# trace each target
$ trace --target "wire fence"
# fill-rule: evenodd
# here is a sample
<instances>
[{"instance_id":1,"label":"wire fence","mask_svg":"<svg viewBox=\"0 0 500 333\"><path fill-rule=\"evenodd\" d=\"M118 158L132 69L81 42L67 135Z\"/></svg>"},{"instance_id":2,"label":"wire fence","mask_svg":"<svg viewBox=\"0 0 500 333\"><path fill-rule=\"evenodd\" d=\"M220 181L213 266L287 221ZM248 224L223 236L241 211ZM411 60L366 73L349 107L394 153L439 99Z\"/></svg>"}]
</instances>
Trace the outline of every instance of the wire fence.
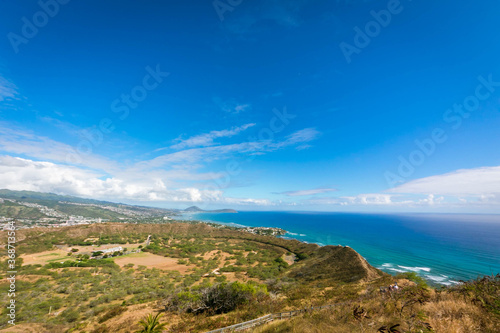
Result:
<instances>
[{"instance_id":1,"label":"wire fence","mask_svg":"<svg viewBox=\"0 0 500 333\"><path fill-rule=\"evenodd\" d=\"M317 310L334 307L345 304L345 302L339 303L315 307L311 307L305 308L298 310L282 312L270 314L259 318L218 329L207 332L205 333L231 332L241 331L265 324L275 320L289 319L300 314L312 311Z\"/></svg>"}]
</instances>

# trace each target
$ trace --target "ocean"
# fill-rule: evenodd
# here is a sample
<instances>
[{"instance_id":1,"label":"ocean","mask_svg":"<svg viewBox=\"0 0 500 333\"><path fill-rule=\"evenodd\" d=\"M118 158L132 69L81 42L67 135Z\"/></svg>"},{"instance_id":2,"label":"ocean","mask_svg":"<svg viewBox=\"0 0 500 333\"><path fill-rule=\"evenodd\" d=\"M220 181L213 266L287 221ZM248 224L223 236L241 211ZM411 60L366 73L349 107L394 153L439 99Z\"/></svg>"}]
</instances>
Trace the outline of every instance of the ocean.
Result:
<instances>
[{"instance_id":1,"label":"ocean","mask_svg":"<svg viewBox=\"0 0 500 333\"><path fill-rule=\"evenodd\" d=\"M277 227L289 231L284 237L322 245L348 245L359 253L372 265L384 271L392 274L412 271L417 273L433 284L451 285L461 280L473 279L480 276L500 273L500 215L444 214L371 214L349 213L299 212L250 212L245 211L237 213L207 213L185 214L183 218L221 223L234 226Z\"/></svg>"}]
</instances>

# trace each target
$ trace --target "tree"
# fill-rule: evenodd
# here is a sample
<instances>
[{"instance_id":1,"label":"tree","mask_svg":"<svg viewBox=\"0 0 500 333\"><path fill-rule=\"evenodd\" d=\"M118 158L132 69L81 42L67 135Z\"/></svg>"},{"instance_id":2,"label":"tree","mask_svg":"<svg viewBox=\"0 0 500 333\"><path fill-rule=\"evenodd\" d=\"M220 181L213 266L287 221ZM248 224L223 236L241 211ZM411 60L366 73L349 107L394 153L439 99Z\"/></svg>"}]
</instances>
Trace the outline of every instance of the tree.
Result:
<instances>
[{"instance_id":1,"label":"tree","mask_svg":"<svg viewBox=\"0 0 500 333\"><path fill-rule=\"evenodd\" d=\"M262 296L267 295L267 289L265 285L258 285L251 283L243 283L237 282L227 283L223 282L195 290L187 290L168 296L164 304L166 311L178 311L198 314L196 313L208 312L214 314L226 313L235 309L240 305L248 303L253 300L257 300Z\"/></svg>"},{"instance_id":2,"label":"tree","mask_svg":"<svg viewBox=\"0 0 500 333\"><path fill-rule=\"evenodd\" d=\"M154 316L152 314L148 314L148 316L139 321L138 324L142 326L141 330L136 331L136 333L161 333L164 329L167 324L165 323L160 323L159 318L163 314L159 313Z\"/></svg>"}]
</instances>

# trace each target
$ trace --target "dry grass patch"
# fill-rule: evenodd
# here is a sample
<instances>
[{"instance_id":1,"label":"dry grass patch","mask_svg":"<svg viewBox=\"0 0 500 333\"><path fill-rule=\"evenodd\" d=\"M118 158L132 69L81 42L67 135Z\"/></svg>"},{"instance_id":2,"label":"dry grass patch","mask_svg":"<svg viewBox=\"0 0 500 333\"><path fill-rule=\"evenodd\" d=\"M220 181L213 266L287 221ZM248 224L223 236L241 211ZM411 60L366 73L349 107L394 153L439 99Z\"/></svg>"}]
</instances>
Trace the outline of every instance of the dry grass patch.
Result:
<instances>
[{"instance_id":1,"label":"dry grass patch","mask_svg":"<svg viewBox=\"0 0 500 333\"><path fill-rule=\"evenodd\" d=\"M62 250L58 249L56 250L46 251L33 254L24 254L19 257L23 259L23 265L30 265L39 264L44 265L50 262L61 260L59 261L65 261L71 258L66 254L69 252Z\"/></svg>"},{"instance_id":2,"label":"dry grass patch","mask_svg":"<svg viewBox=\"0 0 500 333\"><path fill-rule=\"evenodd\" d=\"M165 257L149 253L150 252L141 252L119 257L114 260L115 263L122 267L128 264L133 264L136 266L142 265L148 268L155 268L163 270L173 270L177 271L182 274L186 274L190 268L190 267L186 265L178 264L178 259Z\"/></svg>"},{"instance_id":3,"label":"dry grass patch","mask_svg":"<svg viewBox=\"0 0 500 333\"><path fill-rule=\"evenodd\" d=\"M105 332L114 333L125 333L134 332L140 329L140 327L137 323L146 316L151 313L157 313L160 309L155 305L155 301L150 303L128 306L125 311L111 318L100 323L98 321L100 320L95 320L82 327L75 330L72 332L79 333ZM161 318L161 322L167 322L168 324L167 328L177 323L179 319L177 315L169 313L165 313ZM102 314L98 317L101 318Z\"/></svg>"},{"instance_id":4,"label":"dry grass patch","mask_svg":"<svg viewBox=\"0 0 500 333\"><path fill-rule=\"evenodd\" d=\"M436 332L453 332L458 333L479 332L483 332L481 325L481 318L484 318L484 311L478 307L466 302L462 299L456 298L449 295L444 295L441 300L425 304L422 308L425 312L429 314L429 322Z\"/></svg>"},{"instance_id":5,"label":"dry grass patch","mask_svg":"<svg viewBox=\"0 0 500 333\"><path fill-rule=\"evenodd\" d=\"M1 329L0 332L3 333L48 333L61 332L65 332L68 327L65 325L52 325L33 323L23 323L21 324L17 324L8 328Z\"/></svg>"}]
</instances>

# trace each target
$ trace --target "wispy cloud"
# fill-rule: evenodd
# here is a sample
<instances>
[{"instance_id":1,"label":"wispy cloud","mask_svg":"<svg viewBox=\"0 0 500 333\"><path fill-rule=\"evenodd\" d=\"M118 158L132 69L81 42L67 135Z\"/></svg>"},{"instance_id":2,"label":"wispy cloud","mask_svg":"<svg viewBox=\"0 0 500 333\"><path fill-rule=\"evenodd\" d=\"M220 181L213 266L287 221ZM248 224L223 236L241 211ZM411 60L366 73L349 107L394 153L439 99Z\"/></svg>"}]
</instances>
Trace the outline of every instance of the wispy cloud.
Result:
<instances>
[{"instance_id":1,"label":"wispy cloud","mask_svg":"<svg viewBox=\"0 0 500 333\"><path fill-rule=\"evenodd\" d=\"M78 164L89 168L111 172L117 169L116 163L98 155L92 154L81 154L73 147L67 144L56 141L44 136L37 135L33 132L16 126L11 123L4 122L0 122L0 151L29 157L47 161L52 161L66 164L67 163Z\"/></svg>"},{"instance_id":2,"label":"wispy cloud","mask_svg":"<svg viewBox=\"0 0 500 333\"><path fill-rule=\"evenodd\" d=\"M75 148L65 143L60 142L7 122L0 122L0 151L5 154L0 156L0 187L16 190L31 190L105 199L151 202L165 202L208 203L232 205L273 205L277 204L264 198L238 198L226 197L222 189L209 190L207 186L223 176L222 172L199 171L208 168L211 161L228 158L238 155L266 154L288 147L295 147L315 139L320 132L310 128L299 130L279 140L249 141L217 146L214 139L234 136L255 125L252 123L191 137L176 144L177 148L192 147L151 159L128 164L111 160L97 154L88 154L83 156L80 162L68 163L68 154L75 154ZM62 125L74 138L78 129L56 121L57 126ZM54 122L53 118L45 121Z\"/></svg>"},{"instance_id":3,"label":"wispy cloud","mask_svg":"<svg viewBox=\"0 0 500 333\"><path fill-rule=\"evenodd\" d=\"M301 190L293 191L289 191L277 193L279 194L283 194L287 196L306 196L320 194L332 192L338 190L331 188L320 188L316 189Z\"/></svg>"},{"instance_id":4,"label":"wispy cloud","mask_svg":"<svg viewBox=\"0 0 500 333\"><path fill-rule=\"evenodd\" d=\"M159 156L153 159L139 162L135 167L139 170L146 170L165 167L165 166L180 165L184 166L195 165L200 162L206 164L213 161L228 158L232 156L245 154L260 155L293 146L297 147L305 143L315 140L321 133L313 128L305 128L286 136L284 140L279 141L275 140L263 140L249 141L225 145L211 146L187 149ZM196 139L197 142L210 142L210 140L200 139Z\"/></svg>"},{"instance_id":5,"label":"wispy cloud","mask_svg":"<svg viewBox=\"0 0 500 333\"><path fill-rule=\"evenodd\" d=\"M180 142L176 144L169 147L176 150L195 147L202 147L211 146L215 144L214 140L218 138L230 137L234 136L251 127L255 126L255 123L250 123L237 127L233 127L229 129L221 130L216 130L206 133L194 136L184 140L180 139L175 140Z\"/></svg>"},{"instance_id":6,"label":"wispy cloud","mask_svg":"<svg viewBox=\"0 0 500 333\"><path fill-rule=\"evenodd\" d=\"M300 130L291 134L291 135L287 136L287 140L282 144L286 146L289 145L293 145L301 143L304 143L312 141L316 139L320 136L321 133L314 128L307 128ZM311 147L312 146L305 144L303 144L297 147L297 149L300 150L306 149Z\"/></svg>"},{"instance_id":7,"label":"wispy cloud","mask_svg":"<svg viewBox=\"0 0 500 333\"><path fill-rule=\"evenodd\" d=\"M217 97L216 96L213 100L216 105L223 111L230 114L238 114L242 112L247 111L251 109L251 105L247 103L241 103L233 99L226 100L224 101Z\"/></svg>"},{"instance_id":8,"label":"wispy cloud","mask_svg":"<svg viewBox=\"0 0 500 333\"><path fill-rule=\"evenodd\" d=\"M393 207L404 207L408 208L420 206L429 206L441 202L442 198L435 198L432 196L421 199L415 197L411 198L400 195L381 193L363 193L352 196L347 196L333 197L329 196L321 197L315 197L302 201L302 204L310 205L333 206L345 206L360 207L367 206L365 207L375 206L382 207L380 206Z\"/></svg>"},{"instance_id":9,"label":"wispy cloud","mask_svg":"<svg viewBox=\"0 0 500 333\"><path fill-rule=\"evenodd\" d=\"M61 131L74 137L81 137L82 128L75 125L69 122L65 121L55 118L47 116L39 116L38 119L56 128ZM61 116L61 112L54 112L60 116Z\"/></svg>"},{"instance_id":10,"label":"wispy cloud","mask_svg":"<svg viewBox=\"0 0 500 333\"><path fill-rule=\"evenodd\" d=\"M0 75L0 102L10 99L17 99L18 97L18 87L12 82L4 77Z\"/></svg>"},{"instance_id":11,"label":"wispy cloud","mask_svg":"<svg viewBox=\"0 0 500 333\"><path fill-rule=\"evenodd\" d=\"M355 204L362 205L392 205L396 203L393 200L393 195L387 194L373 193L368 194L360 194L355 196L341 197L340 203L344 205L351 204L351 205Z\"/></svg>"},{"instance_id":12,"label":"wispy cloud","mask_svg":"<svg viewBox=\"0 0 500 333\"><path fill-rule=\"evenodd\" d=\"M223 27L229 32L236 35L242 35L261 31L271 24L287 28L294 28L299 26L302 22L300 15L301 9L308 2L304 0L291 0L285 1L271 0L262 1L257 5L244 8L238 8L238 11L235 11L232 16L226 15L229 19L225 19Z\"/></svg>"},{"instance_id":13,"label":"wispy cloud","mask_svg":"<svg viewBox=\"0 0 500 333\"><path fill-rule=\"evenodd\" d=\"M494 167L485 167L470 169L461 169L450 173L417 179L388 190L386 192L393 193L422 194L444 195L453 196L473 196L478 197L495 194L500 194L500 166Z\"/></svg>"},{"instance_id":14,"label":"wispy cloud","mask_svg":"<svg viewBox=\"0 0 500 333\"><path fill-rule=\"evenodd\" d=\"M424 207L439 209L489 208L497 210L500 206L500 166L496 167L485 167L470 169L463 169L448 173L414 180L381 193L358 194L353 196L333 197L316 197L308 200L304 203L319 205L362 206L376 206L399 207L420 209Z\"/></svg>"}]
</instances>

